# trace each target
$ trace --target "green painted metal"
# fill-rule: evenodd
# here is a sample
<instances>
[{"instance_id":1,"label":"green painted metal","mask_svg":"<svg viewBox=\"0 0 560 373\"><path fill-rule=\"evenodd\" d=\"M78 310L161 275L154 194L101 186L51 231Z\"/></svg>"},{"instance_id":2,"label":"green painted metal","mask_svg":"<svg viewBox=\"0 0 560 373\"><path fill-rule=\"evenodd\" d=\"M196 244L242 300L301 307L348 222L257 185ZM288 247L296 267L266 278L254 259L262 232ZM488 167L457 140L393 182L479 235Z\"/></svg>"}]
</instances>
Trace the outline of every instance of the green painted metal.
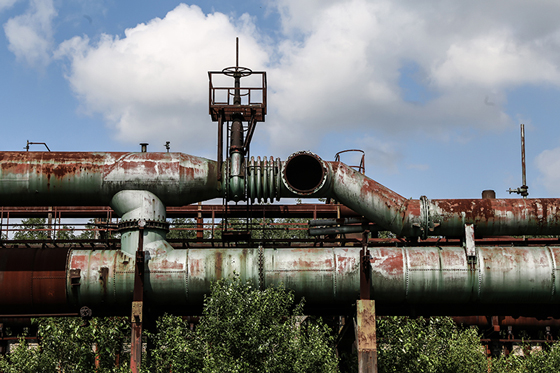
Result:
<instances>
[{"instance_id":1,"label":"green painted metal","mask_svg":"<svg viewBox=\"0 0 560 373\"><path fill-rule=\"evenodd\" d=\"M560 285L557 273L559 269L556 264L560 258L560 247L485 247L477 247L477 264L472 267L462 247L370 247L371 297L380 305L450 304L459 305L476 304L480 306L496 304L560 305L560 296L556 290ZM317 307L349 306L359 297L359 248L332 247L328 248L285 249L254 248L238 249L195 249L175 250L149 258L146 262L146 297L155 305L200 306L213 281L238 275L260 287L277 286L281 284L294 291L297 297L305 297L307 305ZM110 306L128 305L132 298L134 257L117 250L73 250L68 257L68 270L80 269L81 277L80 286L74 286L68 278L67 291L71 303L79 305L103 304ZM100 278L103 266L109 269L105 284Z\"/></svg>"},{"instance_id":2,"label":"green painted metal","mask_svg":"<svg viewBox=\"0 0 560 373\"><path fill-rule=\"evenodd\" d=\"M223 196L221 185L217 180L217 166L215 161L179 153L97 153L75 152L0 152L0 195L3 206L88 205L108 205L115 194L123 190L146 190L156 194L167 206L179 206Z\"/></svg>"}]
</instances>

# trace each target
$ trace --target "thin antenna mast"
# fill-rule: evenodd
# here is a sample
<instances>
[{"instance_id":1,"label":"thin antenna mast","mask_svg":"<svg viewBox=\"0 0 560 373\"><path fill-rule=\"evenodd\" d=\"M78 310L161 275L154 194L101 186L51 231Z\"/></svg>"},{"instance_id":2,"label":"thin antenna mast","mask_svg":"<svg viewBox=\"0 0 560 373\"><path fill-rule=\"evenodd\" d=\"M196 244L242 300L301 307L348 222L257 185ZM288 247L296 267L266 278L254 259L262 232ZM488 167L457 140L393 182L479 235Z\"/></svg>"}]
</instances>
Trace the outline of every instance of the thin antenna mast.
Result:
<instances>
[{"instance_id":1,"label":"thin antenna mast","mask_svg":"<svg viewBox=\"0 0 560 373\"><path fill-rule=\"evenodd\" d=\"M525 135L524 124L520 124L521 138L521 150L522 172L522 186L516 189L508 189L509 194L514 193L520 194L523 198L527 198L528 194L528 188L526 178L526 169L525 146Z\"/></svg>"}]
</instances>

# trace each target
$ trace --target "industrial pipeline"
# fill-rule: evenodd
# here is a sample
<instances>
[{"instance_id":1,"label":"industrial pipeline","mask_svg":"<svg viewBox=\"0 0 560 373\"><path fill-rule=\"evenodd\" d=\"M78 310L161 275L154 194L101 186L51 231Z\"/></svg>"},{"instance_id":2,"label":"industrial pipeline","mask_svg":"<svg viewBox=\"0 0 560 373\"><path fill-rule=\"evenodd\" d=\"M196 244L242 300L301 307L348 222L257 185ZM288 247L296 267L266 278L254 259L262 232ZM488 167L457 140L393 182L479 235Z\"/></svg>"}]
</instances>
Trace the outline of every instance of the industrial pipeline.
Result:
<instances>
[{"instance_id":1,"label":"industrial pipeline","mask_svg":"<svg viewBox=\"0 0 560 373\"><path fill-rule=\"evenodd\" d=\"M348 307L359 297L360 248L323 247L319 248L278 249L257 247L240 249L173 249L166 241L166 206L179 206L222 196L229 189L227 160L220 170L215 161L177 153L99 153L1 152L0 157L0 201L3 206L110 205L120 217L121 250L51 249L0 249L0 306L7 312L70 312L86 306L105 312L127 312L132 298L139 240L146 254L143 265L145 299L156 308L181 309L200 306L213 281L236 273L262 287L283 284L305 298L309 307ZM550 314L554 311L544 305L560 305L557 274L560 246L524 247L465 246L417 246L410 244L405 247L368 247L370 292L380 311L400 313L429 313L477 314L515 307L523 315ZM242 198L264 201L286 197L327 197L337 200L379 226L411 241L428 236L465 237L467 225L478 236L557 234L559 227L559 199L479 199L453 200L407 199L340 162L326 162L311 152L297 152L285 160L250 160L244 163L236 185Z\"/></svg>"}]
</instances>

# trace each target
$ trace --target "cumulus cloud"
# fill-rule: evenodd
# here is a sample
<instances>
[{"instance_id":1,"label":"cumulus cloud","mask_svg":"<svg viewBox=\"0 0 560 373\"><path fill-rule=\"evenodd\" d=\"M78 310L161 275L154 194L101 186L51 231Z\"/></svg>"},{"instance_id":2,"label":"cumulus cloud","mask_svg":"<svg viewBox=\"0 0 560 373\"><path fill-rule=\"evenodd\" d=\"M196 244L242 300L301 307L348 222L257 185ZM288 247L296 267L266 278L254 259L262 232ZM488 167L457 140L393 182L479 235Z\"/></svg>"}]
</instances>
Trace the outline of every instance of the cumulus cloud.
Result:
<instances>
[{"instance_id":1,"label":"cumulus cloud","mask_svg":"<svg viewBox=\"0 0 560 373\"><path fill-rule=\"evenodd\" d=\"M182 146L181 150L195 153L214 148L217 126L211 122L208 113L208 71L235 65L235 37L240 36L240 64L255 69L263 68L267 62L267 55L257 41L254 24L249 16L244 15L236 20L220 13L206 15L196 6L182 5L169 12L164 19L156 18L148 22L126 30L123 38L105 35L96 44L84 37L75 37L62 43L56 53L56 58L69 58L68 79L74 91L81 99L86 110L102 113L111 125L115 127L118 138L124 141L170 141L176 146Z\"/></svg>"},{"instance_id":2,"label":"cumulus cloud","mask_svg":"<svg viewBox=\"0 0 560 373\"><path fill-rule=\"evenodd\" d=\"M61 44L55 56L69 60L67 78L86 110L102 113L123 141L182 141L186 148L180 149L192 153L205 149L215 142L216 127L209 120L207 109L207 70L218 70L234 64L234 36L241 36L241 65L267 70L269 87L269 113L266 124L257 130L269 139L269 152L280 155L303 148L316 149L324 140L322 133L342 128L365 133L365 137L381 139L384 135L415 136L420 132L436 138L462 141L465 128L481 131L499 131L514 124L505 111L508 89L527 84L560 84L560 27L554 15L560 13L560 3L541 0L532 2L513 0L504 8L502 1L470 2L436 2L428 0L277 0L268 5L280 14L282 29L275 45L261 37L250 14L234 19L218 12L206 15L196 6L181 5L161 19L157 18L126 30L123 38L106 34L96 43L84 37L76 37ZM406 101L403 79L407 64L415 65L415 81L429 94L428 99L417 102ZM380 140L375 145L386 159L398 159L389 165L393 170L402 159Z\"/></svg>"},{"instance_id":3,"label":"cumulus cloud","mask_svg":"<svg viewBox=\"0 0 560 373\"><path fill-rule=\"evenodd\" d=\"M550 194L557 195L560 193L560 147L557 148L546 150L539 154L536 159L536 165L541 174L541 175L538 181L543 185Z\"/></svg>"},{"instance_id":4,"label":"cumulus cloud","mask_svg":"<svg viewBox=\"0 0 560 373\"><path fill-rule=\"evenodd\" d=\"M53 42L53 37L52 22L57 13L54 7L52 0L31 0L29 7L25 13L9 19L4 25L4 30L9 44L8 49L13 52L17 58L25 61L32 66L45 66L49 63Z\"/></svg>"},{"instance_id":5,"label":"cumulus cloud","mask_svg":"<svg viewBox=\"0 0 560 373\"><path fill-rule=\"evenodd\" d=\"M0 0L0 11L7 9L14 5L18 0Z\"/></svg>"},{"instance_id":6,"label":"cumulus cloud","mask_svg":"<svg viewBox=\"0 0 560 373\"><path fill-rule=\"evenodd\" d=\"M559 26L550 13L560 11L560 5L542 1L529 4L517 0L503 10L503 3L496 1L480 3L417 1L387 1L347 0L303 3L295 0L277 0L276 5L287 33L304 35L285 39L280 47L282 60L270 73L283 78L274 81L275 91L271 101L278 119L270 128L271 139L283 131L303 132L302 127L328 131L343 126L350 129L372 129L386 133L406 133L422 131L436 137L446 137L452 131L467 127L482 130L501 130L514 123L504 110L508 89L525 84L560 84ZM413 62L422 74L421 83L433 98L422 104L405 102L400 81L403 65ZM294 146L302 146L309 139L302 135Z\"/></svg>"}]
</instances>

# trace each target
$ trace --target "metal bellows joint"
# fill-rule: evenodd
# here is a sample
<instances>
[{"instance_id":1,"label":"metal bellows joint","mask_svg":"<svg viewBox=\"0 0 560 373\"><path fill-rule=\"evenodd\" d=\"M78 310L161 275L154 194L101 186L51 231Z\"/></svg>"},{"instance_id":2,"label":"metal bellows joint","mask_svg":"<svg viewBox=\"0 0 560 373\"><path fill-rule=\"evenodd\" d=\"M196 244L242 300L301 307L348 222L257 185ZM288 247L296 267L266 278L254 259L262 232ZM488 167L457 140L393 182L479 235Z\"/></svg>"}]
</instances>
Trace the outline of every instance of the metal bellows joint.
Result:
<instances>
[{"instance_id":1,"label":"metal bellows joint","mask_svg":"<svg viewBox=\"0 0 560 373\"><path fill-rule=\"evenodd\" d=\"M240 190L246 187L246 196L253 202L279 201L281 197L321 197L326 196L330 185L329 179L331 174L328 164L315 154L307 151L300 151L291 155L282 163L279 158L251 157L246 164L245 178L240 178L241 173L234 166L237 160L233 158L227 165L232 169L228 172L232 175L229 181L228 192L233 200L241 194Z\"/></svg>"}]
</instances>

